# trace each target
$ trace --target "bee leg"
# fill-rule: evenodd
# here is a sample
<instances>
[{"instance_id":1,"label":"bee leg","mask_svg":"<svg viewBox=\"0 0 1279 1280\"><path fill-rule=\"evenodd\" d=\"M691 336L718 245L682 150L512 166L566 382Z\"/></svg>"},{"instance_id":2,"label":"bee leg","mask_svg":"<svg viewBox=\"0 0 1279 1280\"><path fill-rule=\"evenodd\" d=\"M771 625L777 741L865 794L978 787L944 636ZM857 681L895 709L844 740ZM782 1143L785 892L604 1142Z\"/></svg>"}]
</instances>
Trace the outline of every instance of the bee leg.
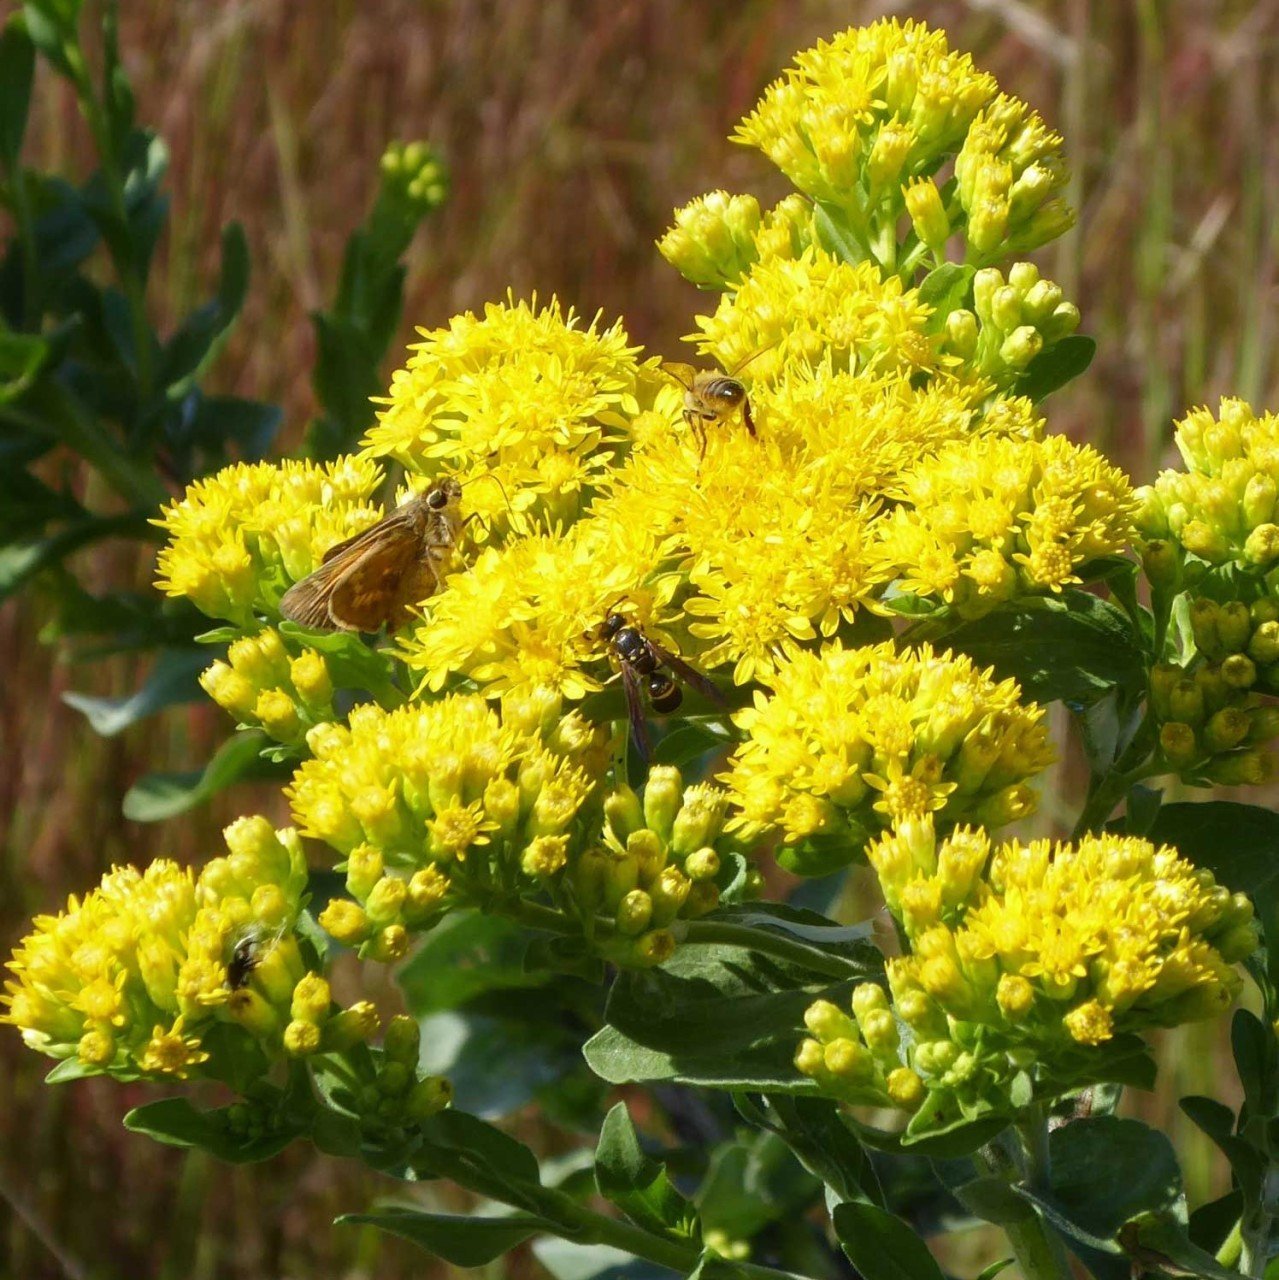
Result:
<instances>
[{"instance_id":1,"label":"bee leg","mask_svg":"<svg viewBox=\"0 0 1279 1280\"><path fill-rule=\"evenodd\" d=\"M758 434L753 419L749 399L743 400L743 421L749 433L752 438L758 438Z\"/></svg>"}]
</instances>

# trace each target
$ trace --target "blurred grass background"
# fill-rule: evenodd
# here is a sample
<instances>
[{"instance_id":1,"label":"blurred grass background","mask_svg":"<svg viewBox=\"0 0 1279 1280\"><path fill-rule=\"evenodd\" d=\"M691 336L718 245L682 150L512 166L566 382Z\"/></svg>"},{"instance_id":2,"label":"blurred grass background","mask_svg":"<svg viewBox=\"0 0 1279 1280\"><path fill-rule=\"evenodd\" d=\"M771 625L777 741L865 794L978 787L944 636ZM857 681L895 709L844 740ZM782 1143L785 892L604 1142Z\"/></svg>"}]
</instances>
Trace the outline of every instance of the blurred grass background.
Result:
<instances>
[{"instance_id":1,"label":"blurred grass background","mask_svg":"<svg viewBox=\"0 0 1279 1280\"><path fill-rule=\"evenodd\" d=\"M426 138L447 157L453 196L413 246L401 353L412 332L506 293L554 293L586 314L625 315L632 338L672 356L702 299L652 249L676 204L713 187L781 194L763 159L725 142L728 131L796 50L847 25L894 13L937 24L1066 135L1081 223L1041 263L1078 303L1101 348L1091 371L1052 403L1053 426L1099 444L1143 482L1167 461L1171 420L1188 406L1232 392L1276 408L1276 254L1279 249L1279 0L979 0L901 4L816 0L284 0L128 0L121 15L121 45L145 122L169 142L174 213L149 301L159 322L191 305L215 278L218 229L231 217L245 223L255 263L249 302L211 387L284 404L290 446L312 413L310 310L332 293L343 243L373 194L376 160L389 138ZM328 1224L337 1212L363 1209L384 1184L299 1149L262 1168L227 1169L128 1137L118 1122L138 1094L99 1082L45 1090L42 1066L7 1029L0 1033L0 1277L335 1277L447 1275L409 1247ZM149 767L185 768L205 758L227 728L205 707L103 741L59 697L67 688L119 694L135 681L129 664L70 668L39 643L41 604L29 597L0 611L0 946L6 952L33 911L54 909L114 861L207 857L225 820L274 796L240 791L195 815L154 828L125 822L118 800ZM1190 1029L1168 1039L1161 1092L1135 1104L1149 1121L1173 1128L1195 1200L1220 1187L1221 1172L1176 1115L1179 1095L1228 1090L1233 1073L1219 1029ZM89 153L86 132L64 87L44 75L37 87L26 162L83 176ZM145 587L152 566L109 550L96 552L95 577ZM522 1256L491 1274L538 1275L538 1264Z\"/></svg>"}]
</instances>

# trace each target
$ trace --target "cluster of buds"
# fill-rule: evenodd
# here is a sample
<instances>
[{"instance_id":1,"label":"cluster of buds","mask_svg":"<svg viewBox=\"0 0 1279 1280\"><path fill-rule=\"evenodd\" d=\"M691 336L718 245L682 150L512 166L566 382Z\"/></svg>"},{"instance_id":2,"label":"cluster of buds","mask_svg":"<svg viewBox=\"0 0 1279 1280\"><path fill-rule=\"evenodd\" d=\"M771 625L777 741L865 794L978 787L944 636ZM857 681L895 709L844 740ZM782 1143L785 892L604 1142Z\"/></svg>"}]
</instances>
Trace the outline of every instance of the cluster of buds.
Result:
<instances>
[{"instance_id":1,"label":"cluster of buds","mask_svg":"<svg viewBox=\"0 0 1279 1280\"><path fill-rule=\"evenodd\" d=\"M1029 252L1066 232L1075 222L1075 214L1062 196L1069 177L1060 150L1063 141L1018 100L1002 94L994 98L973 121L955 160L956 195L967 219L966 234L971 260L981 262Z\"/></svg>"},{"instance_id":2,"label":"cluster of buds","mask_svg":"<svg viewBox=\"0 0 1279 1280\"><path fill-rule=\"evenodd\" d=\"M1279 564L1279 420L1271 413L1258 417L1247 403L1237 398L1222 398L1216 419L1206 407L1195 409L1177 424L1175 440L1187 470L1161 472L1155 484L1138 491L1142 504L1136 523L1146 540L1145 557L1152 582L1163 586L1174 585L1185 552L1211 565L1233 564L1260 577Z\"/></svg>"},{"instance_id":3,"label":"cluster of buds","mask_svg":"<svg viewBox=\"0 0 1279 1280\"><path fill-rule=\"evenodd\" d=\"M947 350L962 358L972 371L1002 389L1012 384L1040 353L1076 331L1081 320L1078 307L1064 299L1060 285L1041 278L1037 266L1025 261L1012 264L1006 277L994 266L977 271L973 281L974 310L956 309L946 319Z\"/></svg>"},{"instance_id":4,"label":"cluster of buds","mask_svg":"<svg viewBox=\"0 0 1279 1280\"><path fill-rule=\"evenodd\" d=\"M1262 747L1279 734L1279 706L1263 701L1260 692L1279 693L1279 600L1267 596L1249 606L1240 601L1217 602L1203 597L1190 601L1189 614L1197 655L1187 667L1163 662L1152 669L1150 706L1160 723L1160 749L1164 759L1178 774L1220 785L1258 785L1273 775L1274 757Z\"/></svg>"},{"instance_id":5,"label":"cluster of buds","mask_svg":"<svg viewBox=\"0 0 1279 1280\"><path fill-rule=\"evenodd\" d=\"M243 727L261 727L276 741L293 747L302 744L309 729L335 719L332 701L334 685L326 660L320 652L306 647L291 658L278 631L267 627L255 634L238 639L229 646L226 660L215 661L200 677L201 687Z\"/></svg>"},{"instance_id":6,"label":"cluster of buds","mask_svg":"<svg viewBox=\"0 0 1279 1280\"><path fill-rule=\"evenodd\" d=\"M695 199L675 212L675 223L659 241L657 246L662 255L691 282L704 289L733 290L757 260L764 257L797 258L814 242L812 205L796 194L785 198L765 214L754 196L715 191Z\"/></svg>"},{"instance_id":7,"label":"cluster of buds","mask_svg":"<svg viewBox=\"0 0 1279 1280\"><path fill-rule=\"evenodd\" d=\"M794 1058L797 1070L819 1083L824 1092L850 1103L915 1111L924 1098L925 1086L919 1074L903 1061L903 1046L896 1019L883 988L868 982L853 988L850 1015L830 1000L818 1000L807 1009L804 1021L810 1035L801 1042Z\"/></svg>"},{"instance_id":8,"label":"cluster of buds","mask_svg":"<svg viewBox=\"0 0 1279 1280\"><path fill-rule=\"evenodd\" d=\"M627 786L613 791L606 800L604 842L583 852L572 867L566 887L582 910L611 918L616 931L601 943L601 949L614 963L641 966L657 964L669 957L677 941L671 926L677 919L702 917L720 904L722 891L739 876L740 860L728 858L714 846L722 837L728 801L727 793L704 783L685 788L679 769L672 766L652 767L641 798Z\"/></svg>"},{"instance_id":9,"label":"cluster of buds","mask_svg":"<svg viewBox=\"0 0 1279 1280\"><path fill-rule=\"evenodd\" d=\"M452 1099L452 1085L445 1076L419 1074L420 1025L408 1015L396 1015L386 1025L381 1054L376 1055L368 1078L358 1086L353 1097L354 1109L372 1127L402 1128L406 1124L420 1123L448 1106Z\"/></svg>"},{"instance_id":10,"label":"cluster of buds","mask_svg":"<svg viewBox=\"0 0 1279 1280\"><path fill-rule=\"evenodd\" d=\"M347 726L325 723L306 737L315 758L301 765L287 792L304 833L326 841L343 855L349 898L333 899L319 921L337 941L357 949L362 957L390 963L406 954L413 933L429 926L446 906L484 903L494 892L521 894L552 888L598 823L597 789L607 752L608 734L573 712L564 712L560 695L542 687L503 698L500 714L480 696L458 696L387 711L370 704L353 709Z\"/></svg>"},{"instance_id":11,"label":"cluster of buds","mask_svg":"<svg viewBox=\"0 0 1279 1280\"><path fill-rule=\"evenodd\" d=\"M447 195L447 179L442 159L428 143L415 141L409 143L393 142L388 145L380 160L379 208L383 203L401 208L415 220L424 217L443 203Z\"/></svg>"}]
</instances>

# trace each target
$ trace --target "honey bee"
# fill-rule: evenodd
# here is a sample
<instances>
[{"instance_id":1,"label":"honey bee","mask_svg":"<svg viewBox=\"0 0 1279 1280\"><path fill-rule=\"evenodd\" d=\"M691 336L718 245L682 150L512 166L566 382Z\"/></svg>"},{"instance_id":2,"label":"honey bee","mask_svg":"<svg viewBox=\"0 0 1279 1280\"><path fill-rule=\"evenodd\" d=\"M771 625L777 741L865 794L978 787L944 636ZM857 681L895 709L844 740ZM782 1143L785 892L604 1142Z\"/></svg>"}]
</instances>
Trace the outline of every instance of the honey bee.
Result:
<instances>
[{"instance_id":1,"label":"honey bee","mask_svg":"<svg viewBox=\"0 0 1279 1280\"><path fill-rule=\"evenodd\" d=\"M625 695L632 738L640 757L647 762L650 754L650 742L645 718L644 693L654 712L663 716L674 712L682 704L683 694L675 676L711 700L722 704L725 700L717 687L704 675L648 637L638 624L616 611L611 611L602 622L588 633L588 637L606 646L619 671Z\"/></svg>"},{"instance_id":2,"label":"honey bee","mask_svg":"<svg viewBox=\"0 0 1279 1280\"><path fill-rule=\"evenodd\" d=\"M328 549L319 568L290 588L279 601L282 617L310 628L374 632L385 623L392 632L404 624L411 608L431 596L439 585L441 567L451 554L465 522L460 515L461 484L448 477L407 502L371 528Z\"/></svg>"},{"instance_id":3,"label":"honey bee","mask_svg":"<svg viewBox=\"0 0 1279 1280\"><path fill-rule=\"evenodd\" d=\"M757 438L757 434L745 385L734 376L715 370L697 370L687 364L663 362L662 368L684 387L683 418L699 443L699 456L704 458L707 441L707 426L731 421L740 411L743 422L752 438ZM749 360L738 366L739 371Z\"/></svg>"}]
</instances>

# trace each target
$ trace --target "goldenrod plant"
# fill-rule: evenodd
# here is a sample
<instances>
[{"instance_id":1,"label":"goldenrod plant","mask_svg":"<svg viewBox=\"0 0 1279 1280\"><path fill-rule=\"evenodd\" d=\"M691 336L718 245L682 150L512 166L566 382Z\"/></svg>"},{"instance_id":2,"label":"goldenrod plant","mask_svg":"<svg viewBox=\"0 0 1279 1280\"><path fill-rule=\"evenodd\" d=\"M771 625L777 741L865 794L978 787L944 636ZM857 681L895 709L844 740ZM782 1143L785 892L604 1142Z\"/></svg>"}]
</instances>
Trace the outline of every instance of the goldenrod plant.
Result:
<instances>
[{"instance_id":1,"label":"goldenrod plant","mask_svg":"<svg viewBox=\"0 0 1279 1280\"><path fill-rule=\"evenodd\" d=\"M384 1173L390 1203L351 1215L466 1267L489 1263L531 1238L555 1275L607 1275L629 1262L698 1277L846 1276L847 1260L867 1280L941 1280L934 1238L980 1221L1003 1235L992 1277L1013 1261L1028 1280L1160 1274L1264 1276L1274 1252L1279 1006L1265 940L1275 927L1279 817L1238 800L1165 801L1159 780L1204 787L1264 782L1279 724L1279 426L1237 399L1188 413L1176 431L1186 466L1141 489L1095 450L1052 432L1040 403L1090 361L1077 307L1023 258L1072 226L1062 140L935 30L885 19L802 52L733 135L774 162L797 189L766 212L754 196L712 192L678 210L659 250L711 298L689 337L709 375L689 380L631 342L621 322L514 295L422 334L356 451L280 462L240 461L194 482L152 517L165 534L157 585L209 618L203 689L237 724L244 754L282 768L291 826L244 816L204 867L121 868L34 925L11 959L5 1017L64 1082L92 1074L157 1085L220 1081L225 1105L206 1110L182 1091L131 1111L130 1129L235 1161L265 1160L295 1140ZM1230 1016L1242 1106L1194 1096L1181 1104L1230 1162L1231 1190L1209 1205L1188 1205L1172 1142L1122 1109L1157 1077L1161 1029ZM336 998L328 971L343 952L350 974L390 965L407 1013ZM451 1216L414 1202L413 1183L442 1177L480 1197L474 1212ZM1088 786L1040 812L1043 770L1082 752ZM407 580L417 591L409 621L394 632L356 633L343 618L381 616ZM342 605L308 628L280 613L283 595L299 583ZM530 1101L541 1105L537 1153L500 1123ZM561 1154L598 1130L591 1180ZM420 533L396 540L397 504L412 498ZM462 517L441 512L460 485Z\"/></svg>"}]
</instances>

